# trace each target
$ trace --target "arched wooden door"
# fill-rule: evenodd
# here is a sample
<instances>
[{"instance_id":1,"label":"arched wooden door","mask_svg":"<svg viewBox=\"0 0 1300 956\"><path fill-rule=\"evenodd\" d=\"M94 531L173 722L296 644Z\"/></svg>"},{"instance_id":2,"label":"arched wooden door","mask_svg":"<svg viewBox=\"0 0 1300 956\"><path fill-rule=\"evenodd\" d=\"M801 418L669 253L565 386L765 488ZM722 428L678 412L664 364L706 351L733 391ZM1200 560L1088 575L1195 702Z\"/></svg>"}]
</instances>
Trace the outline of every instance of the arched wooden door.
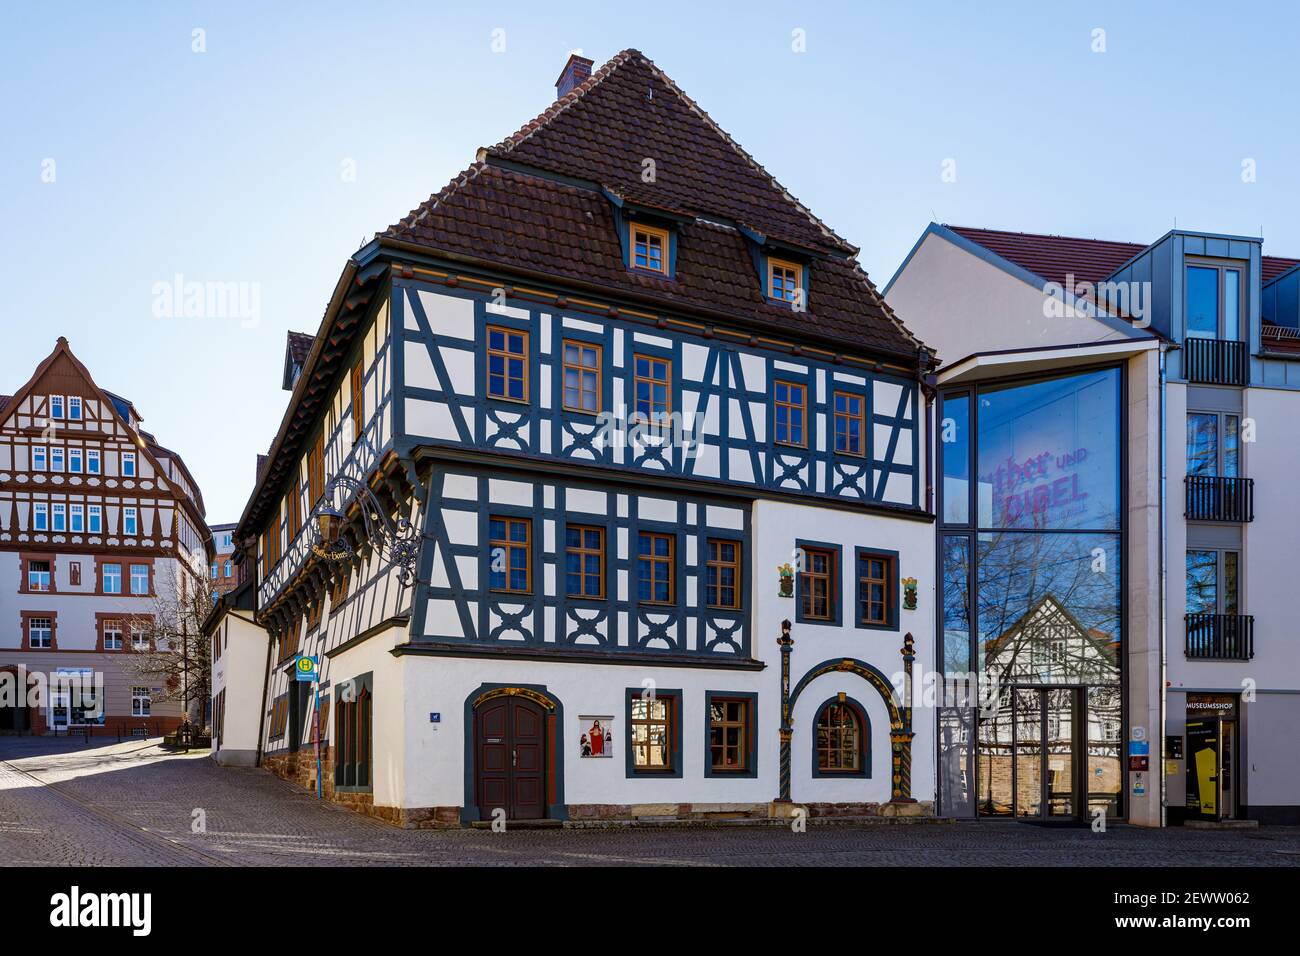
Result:
<instances>
[{"instance_id":1,"label":"arched wooden door","mask_svg":"<svg viewBox=\"0 0 1300 956\"><path fill-rule=\"evenodd\" d=\"M490 820L495 809L504 808L509 821L545 818L547 793L545 740L546 724L544 711L539 705L522 697L510 696L490 699L475 711L475 749L476 796L481 820Z\"/></svg>"}]
</instances>

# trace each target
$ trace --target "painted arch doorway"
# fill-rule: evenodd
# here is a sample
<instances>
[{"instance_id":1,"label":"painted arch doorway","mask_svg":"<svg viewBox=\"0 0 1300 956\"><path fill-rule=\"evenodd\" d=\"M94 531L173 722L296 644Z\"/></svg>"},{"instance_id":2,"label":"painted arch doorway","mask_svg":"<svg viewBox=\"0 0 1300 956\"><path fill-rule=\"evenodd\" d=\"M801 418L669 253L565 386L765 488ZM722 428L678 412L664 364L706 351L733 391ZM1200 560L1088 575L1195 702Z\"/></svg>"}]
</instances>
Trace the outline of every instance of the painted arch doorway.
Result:
<instances>
[{"instance_id":1,"label":"painted arch doorway","mask_svg":"<svg viewBox=\"0 0 1300 956\"><path fill-rule=\"evenodd\" d=\"M503 696L484 701L475 711L475 792L481 820L492 820L494 810L503 809L507 820L543 819L546 815L547 795L546 713L538 703L521 696Z\"/></svg>"}]
</instances>

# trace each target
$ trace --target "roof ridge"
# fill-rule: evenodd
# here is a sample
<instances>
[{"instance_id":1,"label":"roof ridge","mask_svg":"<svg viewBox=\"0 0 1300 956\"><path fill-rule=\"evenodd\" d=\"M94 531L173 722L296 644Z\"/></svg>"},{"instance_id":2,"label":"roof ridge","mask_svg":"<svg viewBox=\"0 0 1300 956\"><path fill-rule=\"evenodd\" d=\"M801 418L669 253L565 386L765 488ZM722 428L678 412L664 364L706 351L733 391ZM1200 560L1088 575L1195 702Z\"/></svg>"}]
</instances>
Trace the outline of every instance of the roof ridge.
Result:
<instances>
[{"instance_id":1,"label":"roof ridge","mask_svg":"<svg viewBox=\"0 0 1300 956\"><path fill-rule=\"evenodd\" d=\"M969 226L944 223L945 228L956 231L964 230L1013 236L1020 236L1034 238L1060 239L1074 241L1104 243L1114 245L1133 245L1145 247L1151 244L1132 240L1101 239L1052 233L1044 233L1002 229L980 226Z\"/></svg>"},{"instance_id":2,"label":"roof ridge","mask_svg":"<svg viewBox=\"0 0 1300 956\"><path fill-rule=\"evenodd\" d=\"M422 202L395 223L376 235L389 235L398 226L413 227L436 209L440 203L446 201L469 182L477 178L487 166L484 162L476 161L452 179L441 189Z\"/></svg>"}]
</instances>

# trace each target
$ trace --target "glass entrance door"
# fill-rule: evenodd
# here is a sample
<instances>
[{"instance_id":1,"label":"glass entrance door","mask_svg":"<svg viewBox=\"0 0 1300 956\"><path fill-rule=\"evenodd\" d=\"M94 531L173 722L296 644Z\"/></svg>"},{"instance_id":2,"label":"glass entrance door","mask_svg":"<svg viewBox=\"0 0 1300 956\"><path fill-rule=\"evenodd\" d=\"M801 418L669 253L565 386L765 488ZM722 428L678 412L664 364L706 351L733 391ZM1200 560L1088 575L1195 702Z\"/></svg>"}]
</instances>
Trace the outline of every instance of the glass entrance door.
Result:
<instances>
[{"instance_id":1,"label":"glass entrance door","mask_svg":"<svg viewBox=\"0 0 1300 956\"><path fill-rule=\"evenodd\" d=\"M980 815L1004 816L1027 821L1077 821L1082 815L1080 765L1081 691L1077 688L1020 687L1007 688L1002 694L997 712L980 718L979 750Z\"/></svg>"}]
</instances>

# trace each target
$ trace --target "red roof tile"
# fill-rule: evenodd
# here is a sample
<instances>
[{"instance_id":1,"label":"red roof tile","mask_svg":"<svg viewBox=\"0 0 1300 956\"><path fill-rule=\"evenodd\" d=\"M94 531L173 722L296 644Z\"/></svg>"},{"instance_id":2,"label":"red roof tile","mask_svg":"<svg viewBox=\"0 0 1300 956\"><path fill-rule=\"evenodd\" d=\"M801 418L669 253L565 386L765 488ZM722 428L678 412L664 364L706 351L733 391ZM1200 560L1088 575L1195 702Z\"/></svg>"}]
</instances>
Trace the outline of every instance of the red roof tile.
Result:
<instances>
[{"instance_id":1,"label":"red roof tile","mask_svg":"<svg viewBox=\"0 0 1300 956\"><path fill-rule=\"evenodd\" d=\"M1271 256L1262 256L1261 269L1262 283L1268 283L1300 262L1300 260Z\"/></svg>"}]
</instances>

